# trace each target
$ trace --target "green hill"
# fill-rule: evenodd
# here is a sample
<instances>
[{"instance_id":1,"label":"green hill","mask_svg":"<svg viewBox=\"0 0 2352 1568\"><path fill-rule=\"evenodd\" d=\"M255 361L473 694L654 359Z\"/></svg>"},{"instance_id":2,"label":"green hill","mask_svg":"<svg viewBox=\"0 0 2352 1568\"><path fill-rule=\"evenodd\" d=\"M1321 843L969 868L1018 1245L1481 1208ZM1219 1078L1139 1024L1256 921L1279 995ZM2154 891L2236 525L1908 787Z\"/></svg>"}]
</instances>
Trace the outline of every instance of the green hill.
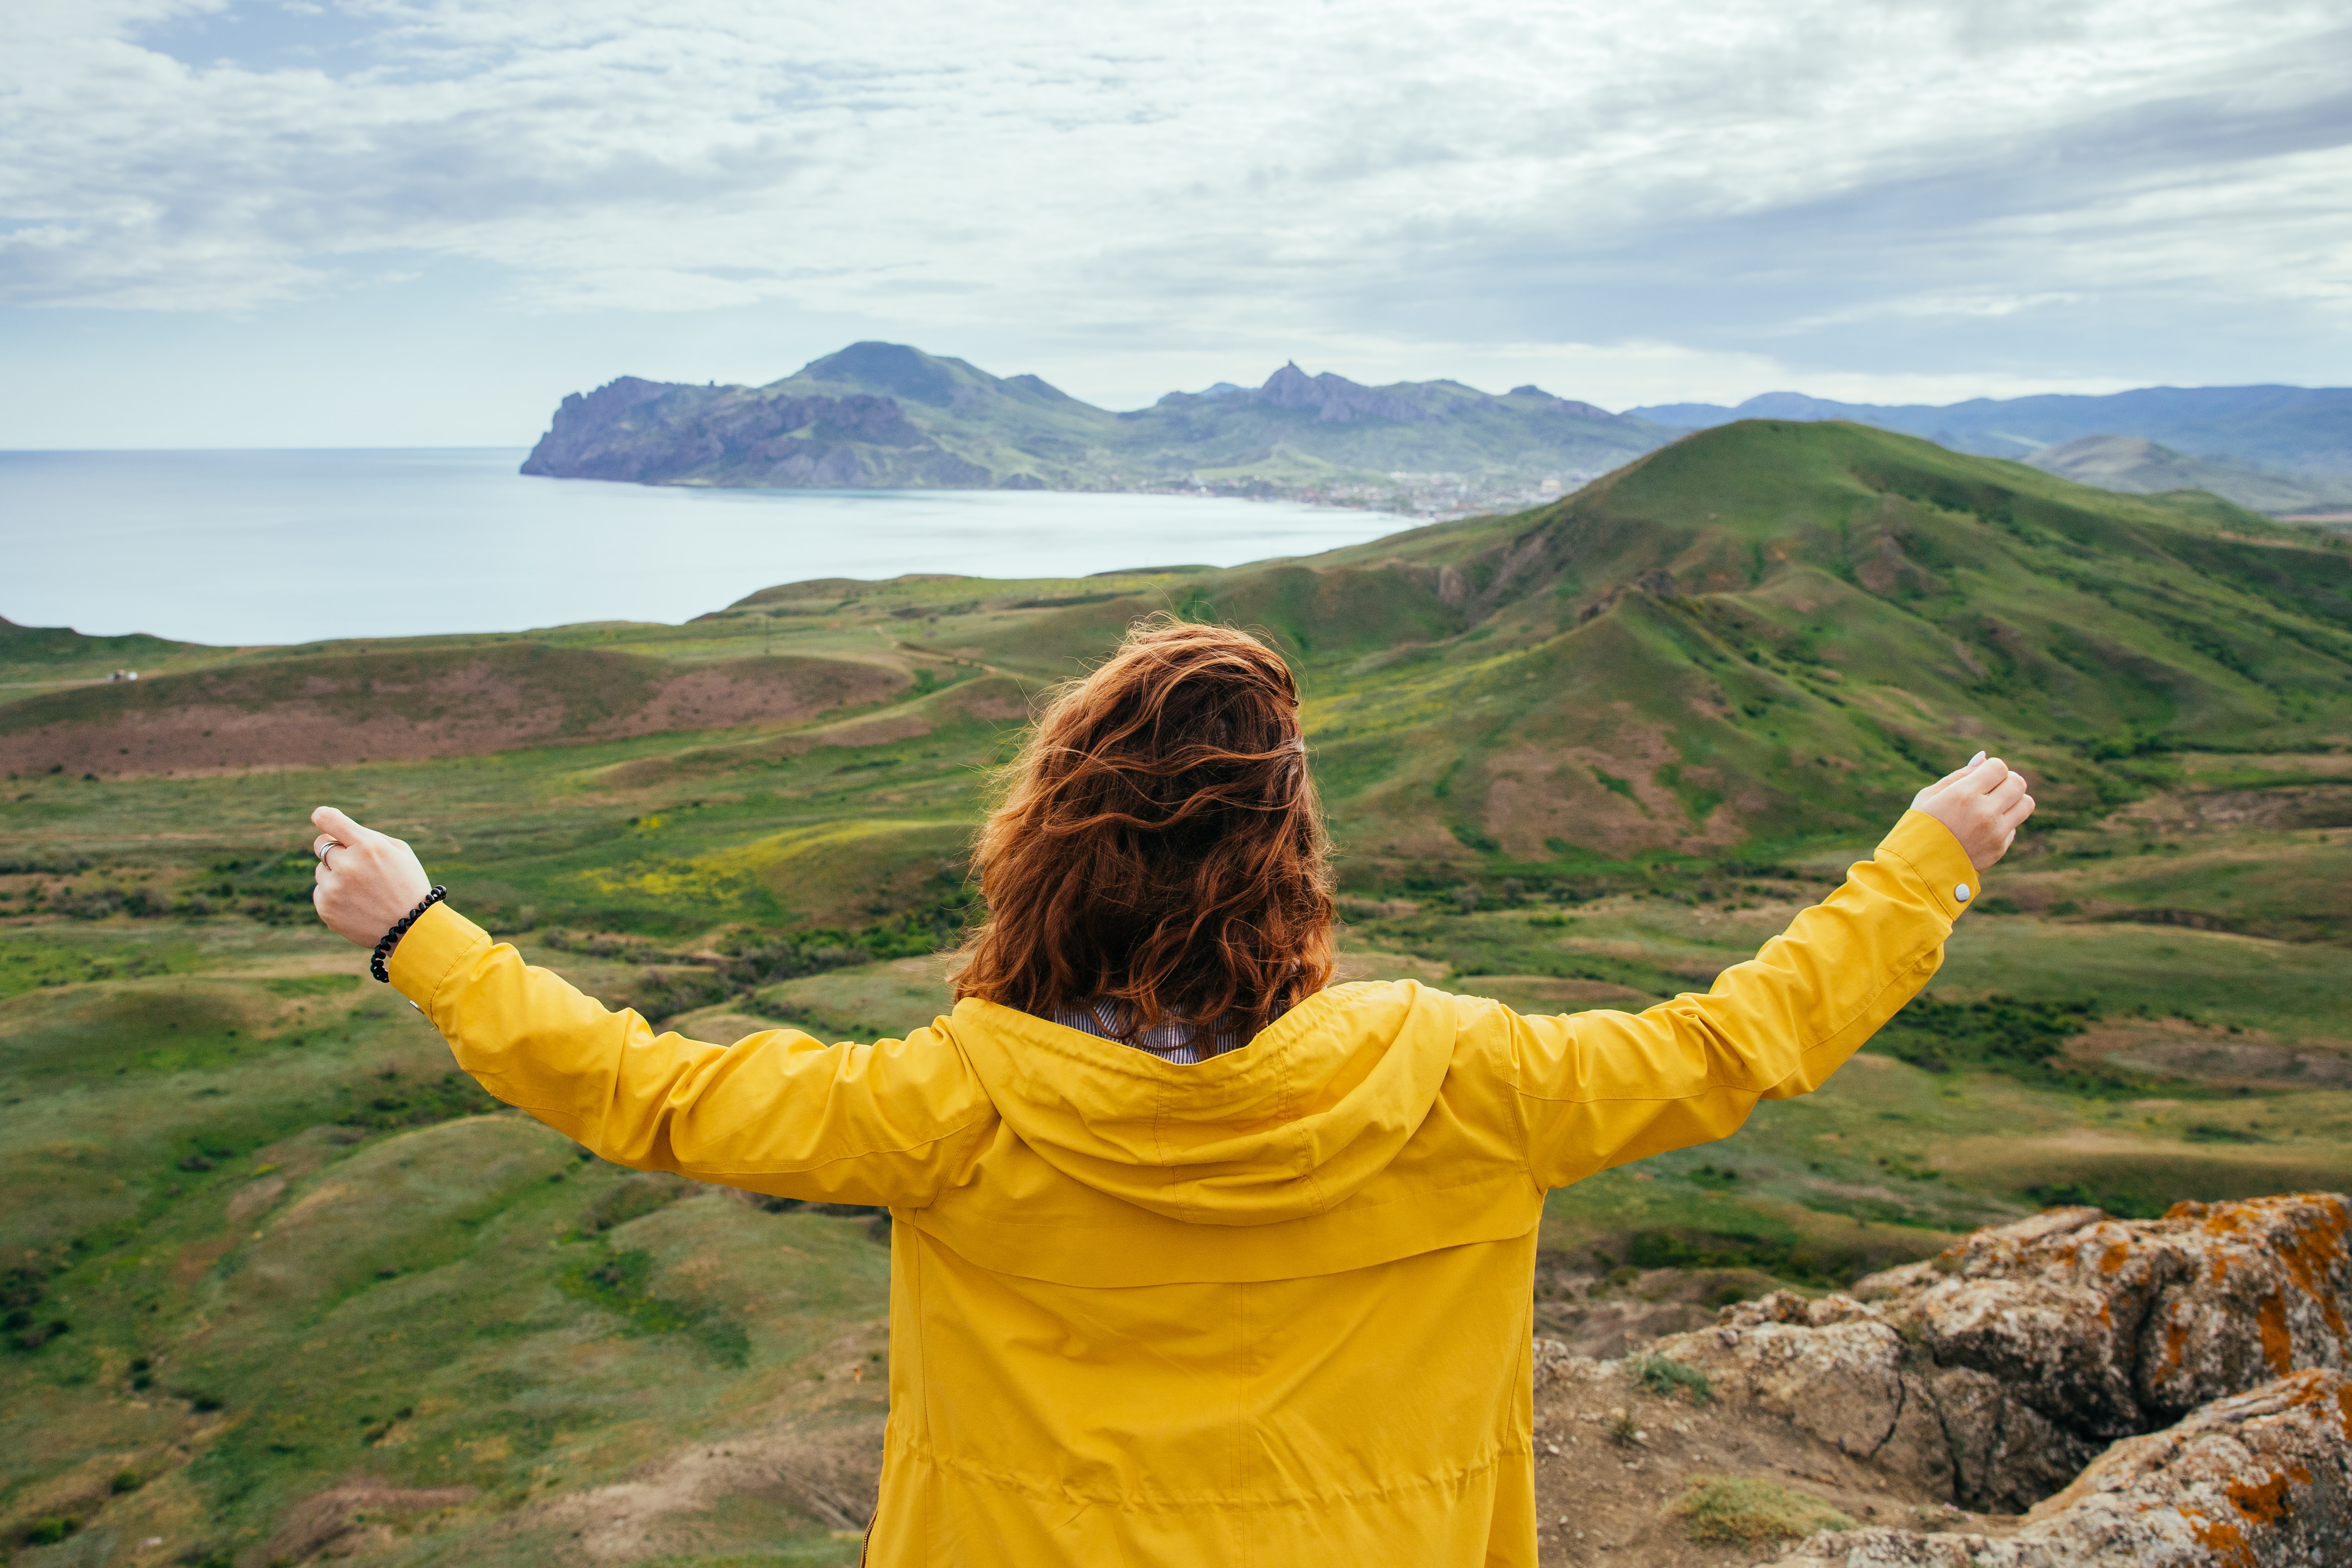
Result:
<instances>
[{"instance_id":1,"label":"green hill","mask_svg":"<svg viewBox=\"0 0 2352 1568\"><path fill-rule=\"evenodd\" d=\"M1686 438L1539 512L1435 527L1307 561L1241 568L1061 611L978 646L1000 661L1097 647L1113 627L1159 604L1274 630L1310 671L1311 721L1331 803L1358 868L1495 858L1527 867L1656 851L1780 845L1861 824L1906 798L1923 770L1989 742L2034 767L2053 820L2079 818L2132 793L2134 758L2175 747L2285 748L2343 733L2352 669L2352 558L2337 542L2200 497L2124 498L1861 426L1750 422Z\"/></svg>"},{"instance_id":2,"label":"green hill","mask_svg":"<svg viewBox=\"0 0 2352 1568\"><path fill-rule=\"evenodd\" d=\"M1498 398L1448 381L1372 387L1286 365L1259 388L1169 395L1149 408L1118 415L1073 399L1033 374L1004 378L903 345L861 342L766 386L695 386L623 377L590 394L567 396L522 471L539 475L665 483L757 487L930 487L1081 489L1195 488L1293 491L1345 482L1386 483L1390 471L1443 472L1523 481L1602 470L1660 444L1667 431L1524 386Z\"/></svg>"},{"instance_id":3,"label":"green hill","mask_svg":"<svg viewBox=\"0 0 2352 1568\"><path fill-rule=\"evenodd\" d=\"M1547 1271L1624 1268L1624 1298L1832 1285L2033 1205L2085 1199L2139 1213L2179 1200L2352 1183L2352 544L2196 494L2125 496L1861 426L1757 421L1695 434L1541 510L1443 524L1307 559L1022 583L934 575L777 584L693 621L252 651L162 647L166 679L91 683L132 650L10 627L0 651L0 1530L26 1562L439 1563L848 1563L880 1405L887 1258L875 1216L771 1209L592 1163L452 1075L440 1043L311 920L306 808L329 799L412 840L462 909L598 995L705 1038L793 1021L832 1038L904 1031L945 1002L936 958L969 912L968 836L1033 704L1148 612L1223 619L1279 638L1300 668L1313 761L1342 854L1345 976L1406 974L1534 1010L1636 1005L1707 983L1828 889L1924 781L1986 745L2028 768L2045 809L1956 937L1935 989L1820 1095L1765 1107L1735 1140L1621 1169L1554 1196L1544 1225Z\"/></svg>"}]
</instances>

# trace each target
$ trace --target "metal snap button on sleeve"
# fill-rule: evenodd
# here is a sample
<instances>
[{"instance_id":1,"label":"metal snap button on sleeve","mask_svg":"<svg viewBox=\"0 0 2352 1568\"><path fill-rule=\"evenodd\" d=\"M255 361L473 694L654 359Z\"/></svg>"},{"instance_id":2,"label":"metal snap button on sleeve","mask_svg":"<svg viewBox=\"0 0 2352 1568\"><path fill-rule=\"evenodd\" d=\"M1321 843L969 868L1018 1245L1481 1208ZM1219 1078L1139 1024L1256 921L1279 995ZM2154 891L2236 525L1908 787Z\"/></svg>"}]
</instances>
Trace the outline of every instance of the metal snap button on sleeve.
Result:
<instances>
[{"instance_id":1,"label":"metal snap button on sleeve","mask_svg":"<svg viewBox=\"0 0 2352 1568\"><path fill-rule=\"evenodd\" d=\"M1964 882L1957 885L1955 889L1955 897L1957 900L1964 903L1971 898L1971 889L1969 884Z\"/></svg>"}]
</instances>

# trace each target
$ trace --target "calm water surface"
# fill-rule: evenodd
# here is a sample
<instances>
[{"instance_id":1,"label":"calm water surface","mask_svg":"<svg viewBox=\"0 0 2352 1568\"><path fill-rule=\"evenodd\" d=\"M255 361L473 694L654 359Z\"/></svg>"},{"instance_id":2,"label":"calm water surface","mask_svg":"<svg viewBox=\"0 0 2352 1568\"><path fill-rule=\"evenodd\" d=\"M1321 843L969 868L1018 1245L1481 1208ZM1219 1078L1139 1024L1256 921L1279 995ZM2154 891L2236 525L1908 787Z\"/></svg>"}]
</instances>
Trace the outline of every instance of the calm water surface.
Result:
<instances>
[{"instance_id":1,"label":"calm water surface","mask_svg":"<svg viewBox=\"0 0 2352 1568\"><path fill-rule=\"evenodd\" d=\"M1179 497L966 491L780 491L696 490L520 477L521 449L198 452L0 452L0 615L21 625L69 626L96 636L135 632L216 644L289 643L328 637L518 629L592 620L682 621L772 584L814 577L881 578L919 572L1009 577L1079 575L1126 567L1194 563L1223 566L1370 540L1406 525L1392 515L1297 505Z\"/></svg>"}]
</instances>

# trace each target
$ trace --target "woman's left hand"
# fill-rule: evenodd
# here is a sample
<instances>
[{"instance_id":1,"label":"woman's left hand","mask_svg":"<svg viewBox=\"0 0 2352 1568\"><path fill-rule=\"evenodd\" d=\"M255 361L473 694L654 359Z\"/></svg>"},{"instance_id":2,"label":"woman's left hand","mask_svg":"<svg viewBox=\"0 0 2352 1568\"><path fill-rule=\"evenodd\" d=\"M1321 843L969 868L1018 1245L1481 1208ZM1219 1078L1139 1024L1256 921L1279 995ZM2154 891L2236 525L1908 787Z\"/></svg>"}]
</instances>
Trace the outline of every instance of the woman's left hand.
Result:
<instances>
[{"instance_id":1,"label":"woman's left hand","mask_svg":"<svg viewBox=\"0 0 2352 1568\"><path fill-rule=\"evenodd\" d=\"M320 831L312 847L319 859L312 901L324 924L356 945L372 949L428 895L431 886L417 857L407 843L362 826L334 807L322 805L312 813L311 821Z\"/></svg>"}]
</instances>

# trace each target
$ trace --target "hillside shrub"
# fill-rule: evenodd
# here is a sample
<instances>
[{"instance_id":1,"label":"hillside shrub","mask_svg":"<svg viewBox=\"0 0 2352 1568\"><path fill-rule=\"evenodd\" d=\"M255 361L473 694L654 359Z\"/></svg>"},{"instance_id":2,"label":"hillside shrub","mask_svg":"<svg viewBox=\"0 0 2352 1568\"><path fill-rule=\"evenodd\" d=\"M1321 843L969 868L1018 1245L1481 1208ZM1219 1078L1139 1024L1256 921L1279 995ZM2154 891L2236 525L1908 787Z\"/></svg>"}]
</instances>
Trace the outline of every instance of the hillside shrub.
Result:
<instances>
[{"instance_id":1,"label":"hillside shrub","mask_svg":"<svg viewBox=\"0 0 2352 1568\"><path fill-rule=\"evenodd\" d=\"M430 1125L464 1117L490 1113L500 1107L470 1076L449 1071L412 1086L400 1083L396 1073L388 1080L386 1089L336 1119L339 1126L373 1131Z\"/></svg>"},{"instance_id":2,"label":"hillside shrub","mask_svg":"<svg viewBox=\"0 0 2352 1568\"><path fill-rule=\"evenodd\" d=\"M2084 1031L2102 1016L2096 1001L2023 1001L2000 994L1967 1004L1944 1002L1925 994L1910 1002L1872 1041L1869 1048L1939 1075L1963 1067L1989 1069L2032 1083L2084 1090L2127 1089L2134 1080L2110 1068L2073 1067L2063 1061L2065 1042Z\"/></svg>"},{"instance_id":3,"label":"hillside shrub","mask_svg":"<svg viewBox=\"0 0 2352 1568\"><path fill-rule=\"evenodd\" d=\"M2163 1202L2154 1202L2115 1192L2097 1192L2079 1181L2074 1182L2034 1184L2023 1189L2027 1197L2042 1208L2082 1206L2097 1207L2116 1217L2130 1219L2159 1218L2169 1205Z\"/></svg>"},{"instance_id":4,"label":"hillside shrub","mask_svg":"<svg viewBox=\"0 0 2352 1568\"><path fill-rule=\"evenodd\" d=\"M1789 1241L1765 1236L1680 1231L1657 1229L1635 1233L1628 1241L1628 1262L1634 1268L1752 1268L1801 1283L1828 1285L1843 1283L1840 1272L1809 1248Z\"/></svg>"},{"instance_id":5,"label":"hillside shrub","mask_svg":"<svg viewBox=\"0 0 2352 1568\"><path fill-rule=\"evenodd\" d=\"M600 1237L592 1255L566 1268L557 1280L560 1290L572 1298L617 1314L623 1320L623 1332L634 1336L672 1333L684 1334L722 1365L740 1368L749 1363L749 1336L741 1325L712 1309L655 1295L650 1288L653 1258L642 1249L614 1253Z\"/></svg>"},{"instance_id":6,"label":"hillside shrub","mask_svg":"<svg viewBox=\"0 0 2352 1568\"><path fill-rule=\"evenodd\" d=\"M1704 1405L1713 1400L1711 1382L1704 1371L1653 1352L1644 1354L1636 1361L1633 1370L1639 1384L1653 1394L1664 1397L1680 1395L1695 1405Z\"/></svg>"},{"instance_id":7,"label":"hillside shrub","mask_svg":"<svg viewBox=\"0 0 2352 1568\"><path fill-rule=\"evenodd\" d=\"M95 862L88 856L49 853L21 853L0 858L0 875L37 875L72 876L91 869Z\"/></svg>"},{"instance_id":8,"label":"hillside shrub","mask_svg":"<svg viewBox=\"0 0 2352 1568\"><path fill-rule=\"evenodd\" d=\"M645 983L635 988L631 997L637 1010L650 1022L658 1024L675 1016L724 1000L730 993L728 984L719 975L702 969L671 972L657 969L649 971Z\"/></svg>"},{"instance_id":9,"label":"hillside shrub","mask_svg":"<svg viewBox=\"0 0 2352 1568\"><path fill-rule=\"evenodd\" d=\"M677 1176L665 1173L646 1173L632 1176L612 1185L592 1203L583 1221L583 1230L598 1235L652 1213L689 1194L691 1184Z\"/></svg>"},{"instance_id":10,"label":"hillside shrub","mask_svg":"<svg viewBox=\"0 0 2352 1568\"><path fill-rule=\"evenodd\" d=\"M1824 1531L1853 1529L1855 1521L1821 1500L1762 1479L1702 1474L1668 1509L1684 1519L1694 1542L1734 1543L1753 1549L1778 1540L1799 1539Z\"/></svg>"}]
</instances>

